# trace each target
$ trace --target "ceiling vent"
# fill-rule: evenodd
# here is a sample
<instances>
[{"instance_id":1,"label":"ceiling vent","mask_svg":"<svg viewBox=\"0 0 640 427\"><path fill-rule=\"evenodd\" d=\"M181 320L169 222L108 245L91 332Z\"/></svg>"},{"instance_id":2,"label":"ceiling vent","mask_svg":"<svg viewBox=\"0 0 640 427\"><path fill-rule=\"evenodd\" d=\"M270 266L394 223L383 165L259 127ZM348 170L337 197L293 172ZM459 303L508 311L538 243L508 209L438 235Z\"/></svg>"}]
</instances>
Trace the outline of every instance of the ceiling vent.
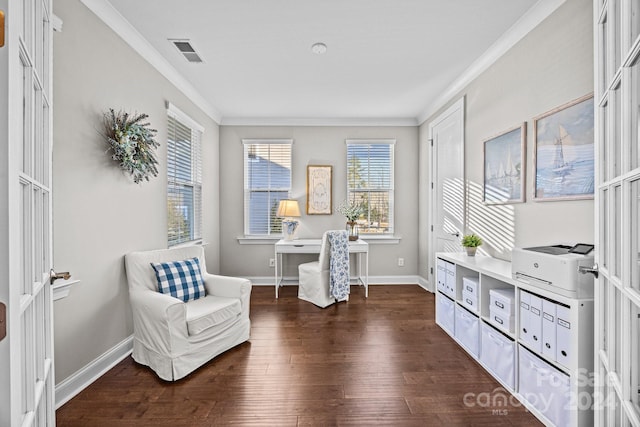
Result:
<instances>
[{"instance_id":1,"label":"ceiling vent","mask_svg":"<svg viewBox=\"0 0 640 427\"><path fill-rule=\"evenodd\" d=\"M170 40L174 45L182 54L189 62L196 63L202 63L203 61L192 46L189 40Z\"/></svg>"}]
</instances>

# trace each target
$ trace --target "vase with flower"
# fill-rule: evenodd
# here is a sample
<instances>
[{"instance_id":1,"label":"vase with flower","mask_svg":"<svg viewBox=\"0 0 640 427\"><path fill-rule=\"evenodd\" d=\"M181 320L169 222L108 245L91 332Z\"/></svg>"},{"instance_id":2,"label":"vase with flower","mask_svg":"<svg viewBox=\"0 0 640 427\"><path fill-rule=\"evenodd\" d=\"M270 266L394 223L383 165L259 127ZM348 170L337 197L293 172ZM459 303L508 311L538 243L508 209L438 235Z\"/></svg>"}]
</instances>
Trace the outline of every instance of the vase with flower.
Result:
<instances>
[{"instance_id":1,"label":"vase with flower","mask_svg":"<svg viewBox=\"0 0 640 427\"><path fill-rule=\"evenodd\" d=\"M359 233L357 220L363 215L364 211L363 207L359 204L354 203L345 201L338 208L338 212L345 216L347 220L347 224L346 228L348 232L350 242L351 241L356 241L359 237Z\"/></svg>"}]
</instances>

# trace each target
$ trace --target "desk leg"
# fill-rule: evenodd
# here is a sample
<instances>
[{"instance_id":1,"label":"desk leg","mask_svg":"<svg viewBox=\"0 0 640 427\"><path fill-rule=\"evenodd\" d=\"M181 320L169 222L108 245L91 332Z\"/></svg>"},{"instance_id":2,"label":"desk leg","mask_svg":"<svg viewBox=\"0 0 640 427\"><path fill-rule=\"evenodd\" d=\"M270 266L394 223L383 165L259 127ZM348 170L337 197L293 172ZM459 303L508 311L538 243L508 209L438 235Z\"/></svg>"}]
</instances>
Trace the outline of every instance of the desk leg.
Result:
<instances>
[{"instance_id":1,"label":"desk leg","mask_svg":"<svg viewBox=\"0 0 640 427\"><path fill-rule=\"evenodd\" d=\"M366 262L365 269L365 298L368 298L369 275L368 269L369 267L369 255L368 251L366 252L365 253L365 264Z\"/></svg>"},{"instance_id":2,"label":"desk leg","mask_svg":"<svg viewBox=\"0 0 640 427\"><path fill-rule=\"evenodd\" d=\"M279 278L279 273L278 275L279 269L279 255L276 249L275 254L275 278L274 276L275 284L275 298L278 299Z\"/></svg>"}]
</instances>

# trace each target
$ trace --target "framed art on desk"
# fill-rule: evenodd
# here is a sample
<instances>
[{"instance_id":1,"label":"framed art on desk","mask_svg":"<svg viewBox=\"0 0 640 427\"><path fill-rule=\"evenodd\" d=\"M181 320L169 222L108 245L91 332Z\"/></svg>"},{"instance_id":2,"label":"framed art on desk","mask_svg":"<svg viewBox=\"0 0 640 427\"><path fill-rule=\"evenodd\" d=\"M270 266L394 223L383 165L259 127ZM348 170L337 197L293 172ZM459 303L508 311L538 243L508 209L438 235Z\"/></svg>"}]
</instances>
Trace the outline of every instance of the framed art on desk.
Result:
<instances>
[{"instance_id":1,"label":"framed art on desk","mask_svg":"<svg viewBox=\"0 0 640 427\"><path fill-rule=\"evenodd\" d=\"M309 215L332 215L332 166L324 165L307 165L307 206L306 213Z\"/></svg>"}]
</instances>

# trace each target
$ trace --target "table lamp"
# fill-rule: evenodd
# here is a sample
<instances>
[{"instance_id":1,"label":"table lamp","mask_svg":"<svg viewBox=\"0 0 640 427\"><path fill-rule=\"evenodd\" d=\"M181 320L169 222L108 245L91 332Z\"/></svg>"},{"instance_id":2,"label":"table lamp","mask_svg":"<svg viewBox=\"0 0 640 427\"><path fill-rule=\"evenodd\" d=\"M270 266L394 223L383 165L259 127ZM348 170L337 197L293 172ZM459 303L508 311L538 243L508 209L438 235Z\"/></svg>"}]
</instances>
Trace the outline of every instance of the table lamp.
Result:
<instances>
[{"instance_id":1,"label":"table lamp","mask_svg":"<svg viewBox=\"0 0 640 427\"><path fill-rule=\"evenodd\" d=\"M296 200L284 199L280 200L277 213L277 217L282 218L282 228L285 241L286 240L293 240L295 232L299 224L299 221L293 218L301 216L298 203Z\"/></svg>"}]
</instances>

